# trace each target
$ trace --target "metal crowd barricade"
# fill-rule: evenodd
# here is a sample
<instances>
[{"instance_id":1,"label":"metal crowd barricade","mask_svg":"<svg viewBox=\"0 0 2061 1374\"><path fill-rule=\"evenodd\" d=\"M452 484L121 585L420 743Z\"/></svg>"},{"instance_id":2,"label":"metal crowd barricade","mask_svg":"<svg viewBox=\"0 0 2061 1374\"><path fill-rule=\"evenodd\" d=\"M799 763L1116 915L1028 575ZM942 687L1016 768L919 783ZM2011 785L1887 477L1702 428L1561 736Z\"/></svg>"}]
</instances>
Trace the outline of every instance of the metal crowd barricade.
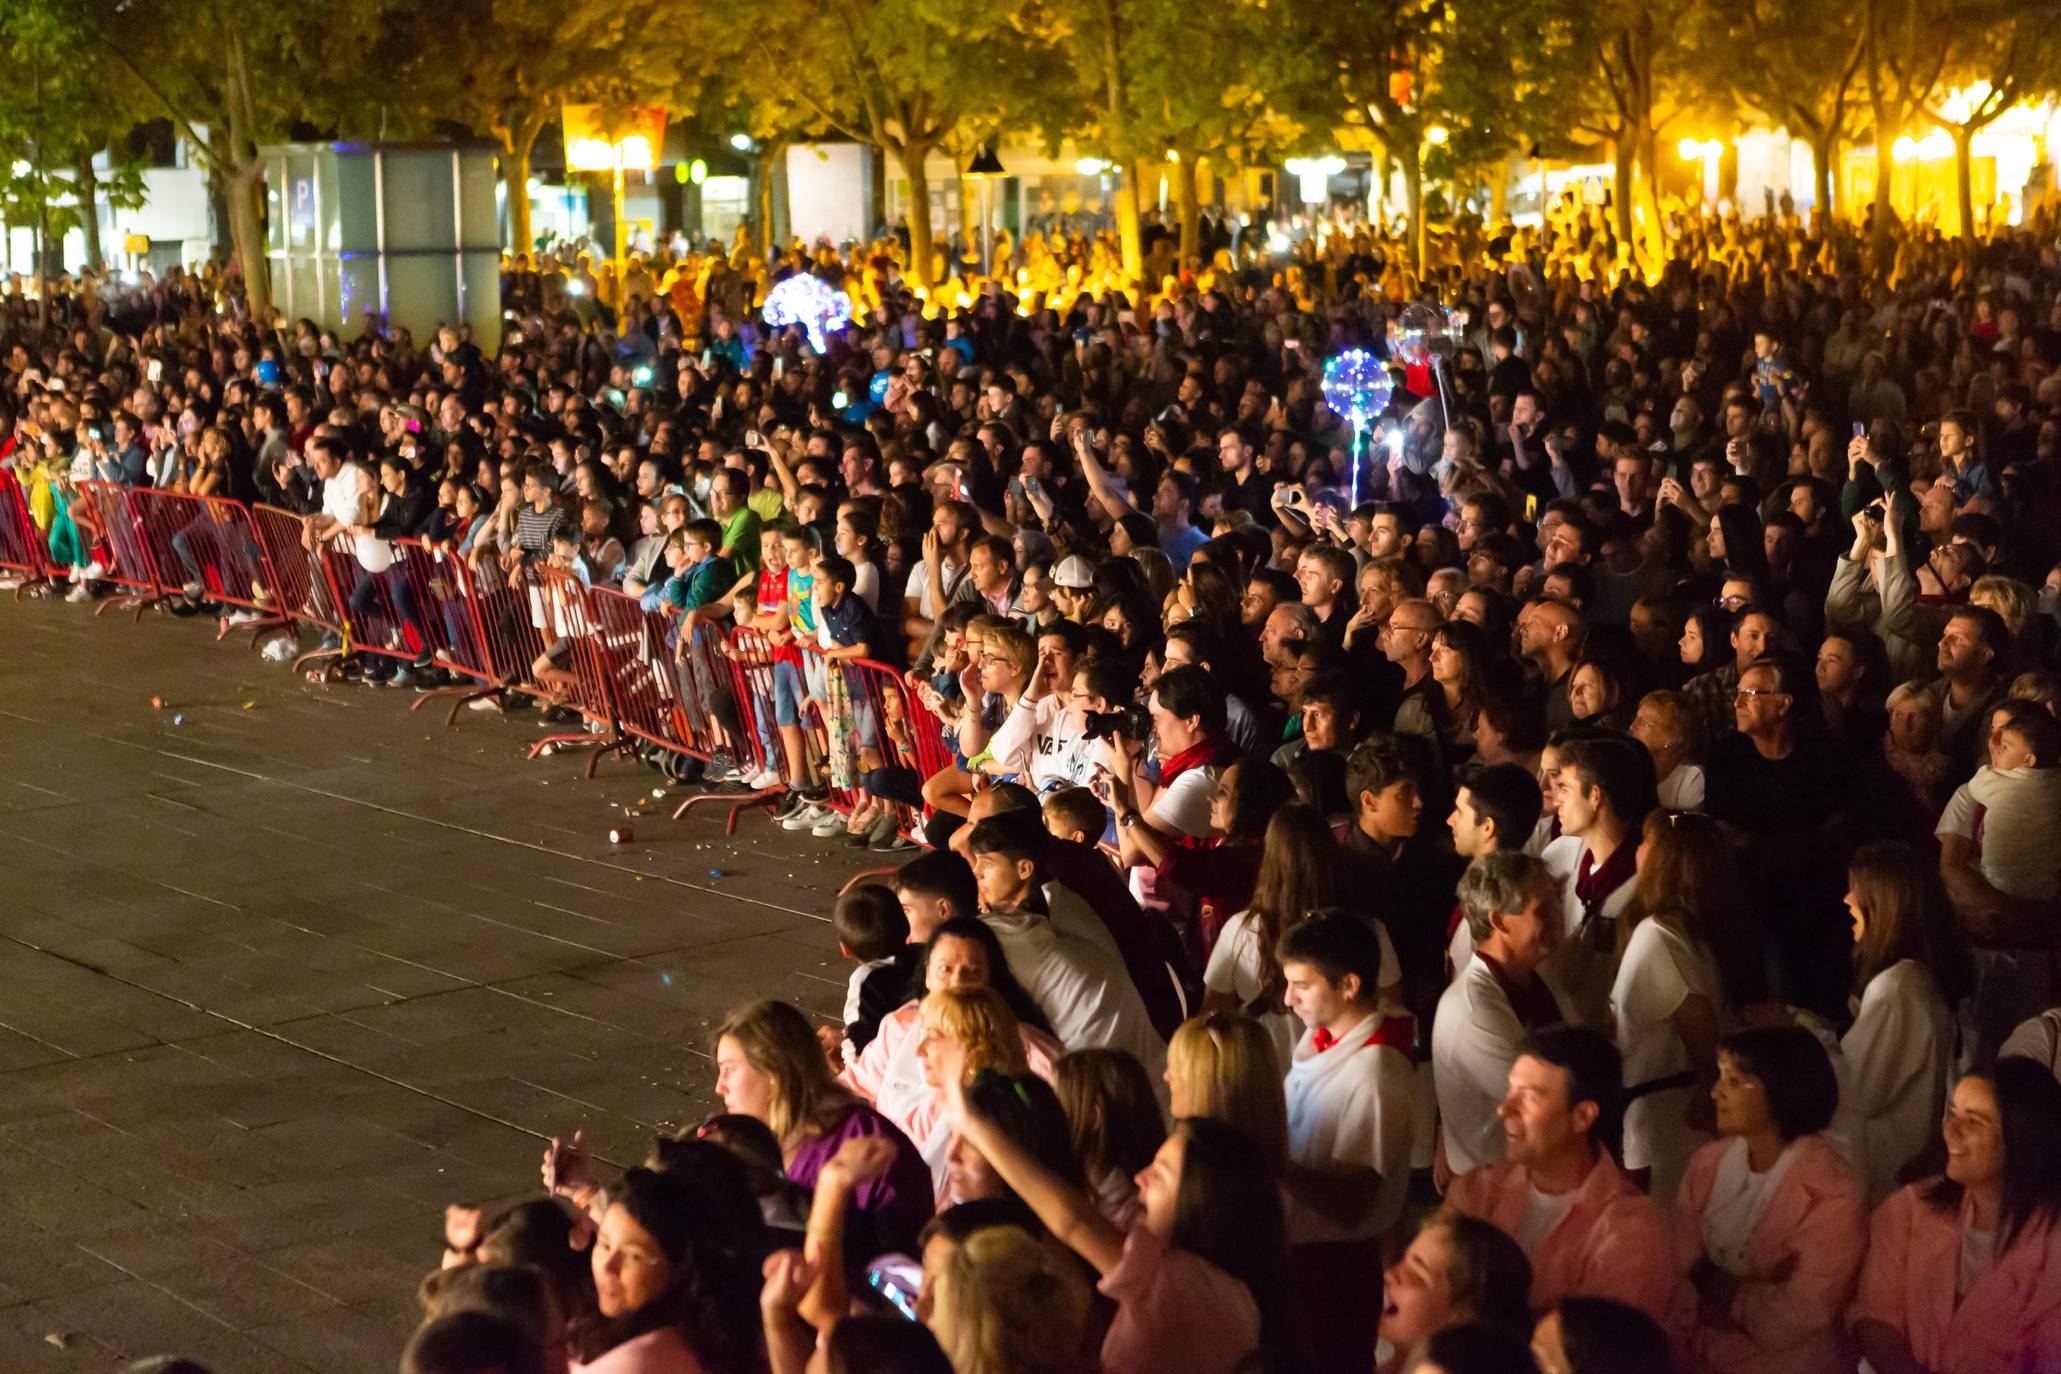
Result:
<instances>
[{"instance_id":1,"label":"metal crowd barricade","mask_svg":"<svg viewBox=\"0 0 2061 1374\"><path fill-rule=\"evenodd\" d=\"M596 623L601 663L623 733L647 745L680 756L706 760L710 753L710 710L683 650L683 618L669 607L645 611L638 598L612 588L596 587L588 592L588 605Z\"/></svg>"},{"instance_id":2,"label":"metal crowd barricade","mask_svg":"<svg viewBox=\"0 0 2061 1374\"><path fill-rule=\"evenodd\" d=\"M697 638L693 648L724 707L719 713L736 763L755 775L769 773L782 778L787 773L775 718L775 663L782 654L760 630L742 626L720 634L711 629ZM673 812L678 820L697 804L711 802L728 807L726 834L734 834L739 816L746 810L770 805L786 791L784 784L737 793L710 792L688 797Z\"/></svg>"},{"instance_id":3,"label":"metal crowd barricade","mask_svg":"<svg viewBox=\"0 0 2061 1374\"><path fill-rule=\"evenodd\" d=\"M14 472L0 467L0 570L19 579L15 588L17 600L28 587L49 581L53 564L44 535L34 523L25 492Z\"/></svg>"},{"instance_id":4,"label":"metal crowd barricade","mask_svg":"<svg viewBox=\"0 0 2061 1374\"><path fill-rule=\"evenodd\" d=\"M295 671L311 660L341 654L345 630L344 619L321 570L321 563L305 542L306 521L302 516L280 508L260 504L250 509L251 531L264 566L273 578L271 590L276 611L298 626L315 628L334 642L296 658Z\"/></svg>"},{"instance_id":5,"label":"metal crowd barricade","mask_svg":"<svg viewBox=\"0 0 2061 1374\"><path fill-rule=\"evenodd\" d=\"M481 623L482 603L478 577L468 559L447 547L421 545L424 557L412 563L410 587L424 610L435 644L431 657L443 668L465 679L461 685L439 687L419 696L410 709L417 710L432 701L451 698L446 724L455 720L457 711L471 701L481 699L497 702L507 682L496 668L486 630Z\"/></svg>"},{"instance_id":6,"label":"metal crowd barricade","mask_svg":"<svg viewBox=\"0 0 2061 1374\"><path fill-rule=\"evenodd\" d=\"M112 608L134 609L139 620L145 608L161 600L161 583L131 499L132 490L119 484L97 481L77 483L79 498L91 509L90 521L104 536L109 554L106 577L124 592L101 603L95 613L97 617Z\"/></svg>"},{"instance_id":7,"label":"metal crowd barricade","mask_svg":"<svg viewBox=\"0 0 2061 1374\"><path fill-rule=\"evenodd\" d=\"M576 711L588 722L586 731L548 736L534 744L528 757L535 759L559 748L588 747L598 750L589 760L585 775L593 777L603 754L630 751L629 736L623 732L610 685L603 647L603 628L590 603L590 591L578 578L555 567L538 565L528 589L529 610L543 640L543 650L529 677L542 699Z\"/></svg>"},{"instance_id":8,"label":"metal crowd barricade","mask_svg":"<svg viewBox=\"0 0 2061 1374\"><path fill-rule=\"evenodd\" d=\"M182 593L254 613L260 618L249 622L253 644L266 632L285 623L273 587L277 580L254 533L251 510L235 500L139 488L128 495L162 598ZM219 623L218 641L233 627L225 614Z\"/></svg>"},{"instance_id":9,"label":"metal crowd barricade","mask_svg":"<svg viewBox=\"0 0 2061 1374\"><path fill-rule=\"evenodd\" d=\"M910 692L902 672L876 661L864 660L846 666L846 676L856 716L854 723L861 760L872 783L867 790L896 807L901 832L907 837L922 811L921 785L930 775L951 764L952 757L943 744L941 726L933 714Z\"/></svg>"}]
</instances>

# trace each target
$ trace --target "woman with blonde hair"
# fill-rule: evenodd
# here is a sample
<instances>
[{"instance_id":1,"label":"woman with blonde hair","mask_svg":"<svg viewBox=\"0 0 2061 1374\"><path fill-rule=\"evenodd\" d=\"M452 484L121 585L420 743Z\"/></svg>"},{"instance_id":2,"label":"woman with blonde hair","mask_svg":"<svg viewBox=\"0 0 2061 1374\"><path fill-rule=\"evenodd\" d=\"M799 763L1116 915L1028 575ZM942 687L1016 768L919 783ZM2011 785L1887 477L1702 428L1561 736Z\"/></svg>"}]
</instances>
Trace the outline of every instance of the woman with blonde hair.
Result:
<instances>
[{"instance_id":1,"label":"woman with blonde hair","mask_svg":"<svg viewBox=\"0 0 2061 1374\"><path fill-rule=\"evenodd\" d=\"M1076 1374L1090 1302L1090 1291L1077 1266L1017 1226L984 1226L941 1255L932 1283L928 1324L957 1374Z\"/></svg>"},{"instance_id":2,"label":"woman with blonde hair","mask_svg":"<svg viewBox=\"0 0 2061 1374\"><path fill-rule=\"evenodd\" d=\"M1169 1045L1166 1074L1173 1118L1209 1117L1245 1131L1277 1172L1286 1166L1289 1151L1282 1061L1270 1032L1253 1018L1212 1010L1187 1020L1177 1029Z\"/></svg>"},{"instance_id":3,"label":"woman with blonde hair","mask_svg":"<svg viewBox=\"0 0 2061 1374\"><path fill-rule=\"evenodd\" d=\"M768 1000L752 1004L728 1016L715 1035L716 1089L727 1111L760 1119L779 1141L789 1181L807 1189L845 1141L866 1136L884 1137L894 1146L895 1158L882 1177L857 1190L852 1205L870 1215L881 1250L908 1250L933 1212L934 1186L922 1156L895 1125L837 1081L809 1018L789 1004Z\"/></svg>"},{"instance_id":4,"label":"woman with blonde hair","mask_svg":"<svg viewBox=\"0 0 2061 1374\"><path fill-rule=\"evenodd\" d=\"M869 1102L917 1146L942 1191L951 1133L942 1127L939 1086L928 1064L939 1041L954 1040L966 1046L975 1069L991 1067L1013 1075L1029 1071L1049 1080L1062 1048L1048 1033L1023 1021L1016 1008L1035 1009L1010 972L996 936L975 917L954 917L937 928L925 950L924 973L927 993L883 1017L876 1035L854 1061L839 1073L839 1082ZM980 997L958 997L962 993L986 994ZM1006 1042L1011 1034L1015 1041L1013 1052Z\"/></svg>"}]
</instances>

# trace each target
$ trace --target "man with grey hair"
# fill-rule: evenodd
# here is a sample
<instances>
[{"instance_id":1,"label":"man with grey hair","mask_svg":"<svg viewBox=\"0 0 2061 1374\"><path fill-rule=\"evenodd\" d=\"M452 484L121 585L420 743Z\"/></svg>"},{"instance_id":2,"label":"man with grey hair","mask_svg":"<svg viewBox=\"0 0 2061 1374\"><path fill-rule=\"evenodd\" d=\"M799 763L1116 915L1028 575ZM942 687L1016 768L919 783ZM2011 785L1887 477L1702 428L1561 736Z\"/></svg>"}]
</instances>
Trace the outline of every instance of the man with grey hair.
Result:
<instances>
[{"instance_id":1,"label":"man with grey hair","mask_svg":"<svg viewBox=\"0 0 2061 1374\"><path fill-rule=\"evenodd\" d=\"M1440 1119L1440 1138L1435 1177L1442 1189L1448 1178L1503 1159L1505 1139L1498 1108L1508 1090L1508 1075L1530 1031L1563 1021L1562 1004L1540 973L1540 965L1557 945L1562 931L1559 884L1540 860L1519 852L1498 851L1478 856L1460 881L1459 896L1476 954L1441 995L1433 1022L1432 1069Z\"/></svg>"}]
</instances>

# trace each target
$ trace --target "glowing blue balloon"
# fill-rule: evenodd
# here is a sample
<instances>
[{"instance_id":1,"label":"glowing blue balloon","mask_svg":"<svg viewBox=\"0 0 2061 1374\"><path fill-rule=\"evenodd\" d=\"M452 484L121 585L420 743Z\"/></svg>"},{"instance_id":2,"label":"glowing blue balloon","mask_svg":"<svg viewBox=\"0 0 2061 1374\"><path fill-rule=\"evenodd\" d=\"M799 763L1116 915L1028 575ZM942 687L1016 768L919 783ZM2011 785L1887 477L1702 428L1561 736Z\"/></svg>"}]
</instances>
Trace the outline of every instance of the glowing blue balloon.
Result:
<instances>
[{"instance_id":1,"label":"glowing blue balloon","mask_svg":"<svg viewBox=\"0 0 2061 1374\"><path fill-rule=\"evenodd\" d=\"M1365 350L1353 349L1335 356L1326 362L1321 391L1329 408L1358 431L1387 409L1393 391L1393 380L1384 362Z\"/></svg>"},{"instance_id":2,"label":"glowing blue balloon","mask_svg":"<svg viewBox=\"0 0 2061 1374\"><path fill-rule=\"evenodd\" d=\"M769 293L762 314L764 321L777 329L799 324L805 328L811 345L818 353L826 352L829 335L847 326L851 320L851 302L846 293L808 273L797 273L776 284Z\"/></svg>"},{"instance_id":3,"label":"glowing blue balloon","mask_svg":"<svg viewBox=\"0 0 2061 1374\"><path fill-rule=\"evenodd\" d=\"M883 370L874 374L869 385L869 396L876 406L884 404L891 378L889 373Z\"/></svg>"},{"instance_id":4,"label":"glowing blue balloon","mask_svg":"<svg viewBox=\"0 0 2061 1374\"><path fill-rule=\"evenodd\" d=\"M278 361L268 358L258 362L254 370L256 380L263 386L276 386L281 380L281 369Z\"/></svg>"}]
</instances>

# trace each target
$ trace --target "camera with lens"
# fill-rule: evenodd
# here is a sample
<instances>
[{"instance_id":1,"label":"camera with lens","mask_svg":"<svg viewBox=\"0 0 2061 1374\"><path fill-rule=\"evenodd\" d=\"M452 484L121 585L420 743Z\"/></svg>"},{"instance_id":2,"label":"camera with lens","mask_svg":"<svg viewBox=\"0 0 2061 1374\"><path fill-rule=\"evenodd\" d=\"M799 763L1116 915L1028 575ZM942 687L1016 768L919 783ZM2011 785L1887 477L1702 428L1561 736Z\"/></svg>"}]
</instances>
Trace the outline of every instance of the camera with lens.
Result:
<instances>
[{"instance_id":1,"label":"camera with lens","mask_svg":"<svg viewBox=\"0 0 2061 1374\"><path fill-rule=\"evenodd\" d=\"M1152 731L1150 713L1144 704L1132 703L1111 711L1089 711L1085 713L1085 737L1092 740L1119 738L1143 743L1150 738Z\"/></svg>"}]
</instances>

